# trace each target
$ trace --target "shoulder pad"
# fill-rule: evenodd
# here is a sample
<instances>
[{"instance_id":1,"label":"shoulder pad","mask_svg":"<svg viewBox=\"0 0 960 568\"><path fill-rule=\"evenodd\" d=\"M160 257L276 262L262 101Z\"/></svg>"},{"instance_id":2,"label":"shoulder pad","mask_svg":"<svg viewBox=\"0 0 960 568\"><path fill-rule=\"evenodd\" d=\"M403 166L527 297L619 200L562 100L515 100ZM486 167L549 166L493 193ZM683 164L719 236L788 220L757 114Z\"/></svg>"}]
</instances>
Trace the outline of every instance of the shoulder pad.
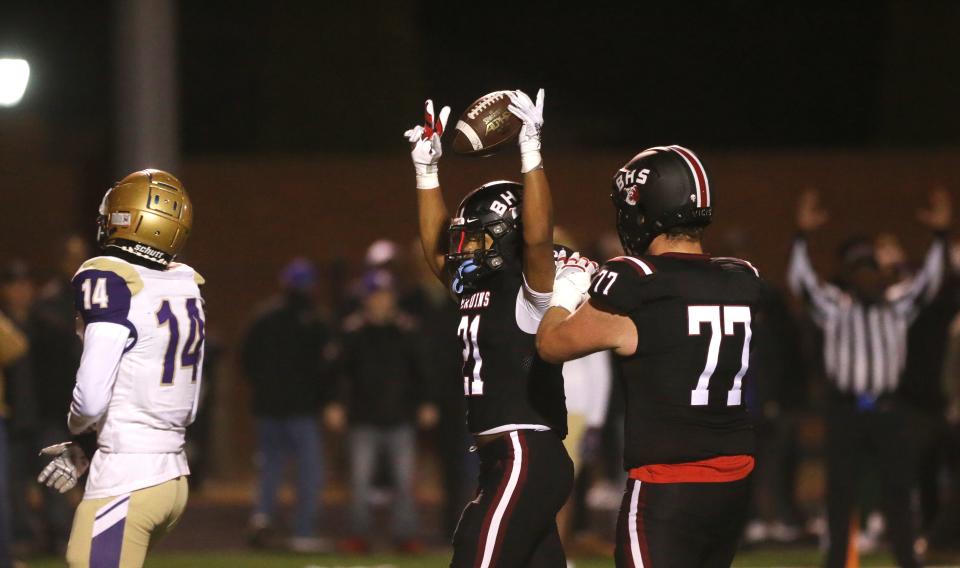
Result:
<instances>
[{"instance_id":1,"label":"shoulder pad","mask_svg":"<svg viewBox=\"0 0 960 568\"><path fill-rule=\"evenodd\" d=\"M192 267L186 264L173 262L169 264L168 270L177 269L189 269L192 275L194 282L197 286L203 286L205 283L205 278L201 275Z\"/></svg>"},{"instance_id":2,"label":"shoulder pad","mask_svg":"<svg viewBox=\"0 0 960 568\"><path fill-rule=\"evenodd\" d=\"M624 313L631 311L640 305L644 299L646 283L655 279L656 273L656 268L650 260L627 256L620 256L607 261L598 271L589 289L590 297L602 304Z\"/></svg>"},{"instance_id":3,"label":"shoulder pad","mask_svg":"<svg viewBox=\"0 0 960 568\"><path fill-rule=\"evenodd\" d=\"M121 260L109 257L95 257L84 262L78 270L74 280L83 272L89 270L93 270L101 272L112 272L125 281L132 297L141 291L143 287L143 283L139 274L131 264Z\"/></svg>"},{"instance_id":4,"label":"shoulder pad","mask_svg":"<svg viewBox=\"0 0 960 568\"><path fill-rule=\"evenodd\" d=\"M628 266L640 276L651 276L656 270L655 265L649 260L631 256L620 256L608 260L605 266L616 264L621 265Z\"/></svg>"},{"instance_id":5,"label":"shoulder pad","mask_svg":"<svg viewBox=\"0 0 960 568\"><path fill-rule=\"evenodd\" d=\"M710 259L710 262L718 266L725 271L742 272L754 275L755 277L759 278L759 271L748 261L742 259L731 257L716 257Z\"/></svg>"}]
</instances>

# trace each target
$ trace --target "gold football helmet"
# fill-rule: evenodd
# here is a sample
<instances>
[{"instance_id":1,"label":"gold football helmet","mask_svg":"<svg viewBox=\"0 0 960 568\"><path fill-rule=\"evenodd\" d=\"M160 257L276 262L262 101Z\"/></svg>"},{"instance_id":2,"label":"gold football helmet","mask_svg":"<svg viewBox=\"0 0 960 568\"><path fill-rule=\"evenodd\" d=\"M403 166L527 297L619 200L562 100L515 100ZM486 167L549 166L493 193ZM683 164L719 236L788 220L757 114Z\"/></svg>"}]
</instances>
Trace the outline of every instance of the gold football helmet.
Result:
<instances>
[{"instance_id":1,"label":"gold football helmet","mask_svg":"<svg viewBox=\"0 0 960 568\"><path fill-rule=\"evenodd\" d=\"M101 247L115 247L125 252L166 267L184 247L192 227L193 209L191 202L181 182L171 174L160 170L148 169L129 174L106 192L99 209L98 228L98 240Z\"/></svg>"}]
</instances>

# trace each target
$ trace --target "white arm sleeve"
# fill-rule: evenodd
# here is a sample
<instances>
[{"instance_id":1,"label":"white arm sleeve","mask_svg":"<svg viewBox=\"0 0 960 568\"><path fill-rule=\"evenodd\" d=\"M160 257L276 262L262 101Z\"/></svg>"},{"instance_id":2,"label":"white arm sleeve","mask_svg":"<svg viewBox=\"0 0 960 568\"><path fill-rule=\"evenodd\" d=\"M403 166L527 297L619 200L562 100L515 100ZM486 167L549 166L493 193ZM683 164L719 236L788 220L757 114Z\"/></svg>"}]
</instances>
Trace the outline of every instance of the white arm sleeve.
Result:
<instances>
[{"instance_id":1,"label":"white arm sleeve","mask_svg":"<svg viewBox=\"0 0 960 568\"><path fill-rule=\"evenodd\" d=\"M594 428L602 427L606 419L612 380L612 366L613 362L609 351L602 351L585 356L590 365L590 374L592 386L590 390L592 396L587 415L587 426Z\"/></svg>"},{"instance_id":2,"label":"white arm sleeve","mask_svg":"<svg viewBox=\"0 0 960 568\"><path fill-rule=\"evenodd\" d=\"M550 306L550 301L552 297L552 292L543 293L535 291L528 286L525 276L523 278L523 285L517 299L516 312L516 318L517 324L525 333L532 334L536 333L540 322L544 314Z\"/></svg>"},{"instance_id":3,"label":"white arm sleeve","mask_svg":"<svg viewBox=\"0 0 960 568\"><path fill-rule=\"evenodd\" d=\"M73 395L68 422L72 433L77 434L84 432L97 422L107 410L123 353L130 335L129 329L122 325L105 322L96 322L87 325L84 334L84 346Z\"/></svg>"},{"instance_id":4,"label":"white arm sleeve","mask_svg":"<svg viewBox=\"0 0 960 568\"><path fill-rule=\"evenodd\" d=\"M794 243L790 258L788 270L788 285L794 294L805 297L809 301L814 322L822 327L827 316L837 309L839 298L842 294L836 287L821 282L810 261L805 240L797 239Z\"/></svg>"},{"instance_id":5,"label":"white arm sleeve","mask_svg":"<svg viewBox=\"0 0 960 568\"><path fill-rule=\"evenodd\" d=\"M612 377L611 360L609 351L601 351L564 363L562 371L567 402L568 412L584 416L588 427L597 427L602 426L605 420L608 406Z\"/></svg>"},{"instance_id":6,"label":"white arm sleeve","mask_svg":"<svg viewBox=\"0 0 960 568\"><path fill-rule=\"evenodd\" d=\"M904 314L911 322L916 318L923 307L932 301L939 291L943 281L945 266L945 252L946 244L942 238L936 238L930 246L924 263L921 269L912 280L891 289L889 293L890 298L898 312Z\"/></svg>"}]
</instances>

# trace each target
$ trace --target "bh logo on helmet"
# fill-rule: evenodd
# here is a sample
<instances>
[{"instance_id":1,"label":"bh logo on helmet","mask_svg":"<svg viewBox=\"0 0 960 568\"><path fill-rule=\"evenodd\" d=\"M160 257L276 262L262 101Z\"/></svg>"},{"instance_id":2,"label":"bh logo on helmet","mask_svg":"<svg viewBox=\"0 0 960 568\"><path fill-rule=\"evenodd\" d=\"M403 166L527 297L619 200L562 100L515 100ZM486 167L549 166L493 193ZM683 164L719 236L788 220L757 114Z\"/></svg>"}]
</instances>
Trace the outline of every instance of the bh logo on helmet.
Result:
<instances>
[{"instance_id":1,"label":"bh logo on helmet","mask_svg":"<svg viewBox=\"0 0 960 568\"><path fill-rule=\"evenodd\" d=\"M500 198L504 201L493 201L490 205L490 210L501 216L505 214L509 207L516 203L516 198L513 193L509 191L500 194Z\"/></svg>"}]
</instances>

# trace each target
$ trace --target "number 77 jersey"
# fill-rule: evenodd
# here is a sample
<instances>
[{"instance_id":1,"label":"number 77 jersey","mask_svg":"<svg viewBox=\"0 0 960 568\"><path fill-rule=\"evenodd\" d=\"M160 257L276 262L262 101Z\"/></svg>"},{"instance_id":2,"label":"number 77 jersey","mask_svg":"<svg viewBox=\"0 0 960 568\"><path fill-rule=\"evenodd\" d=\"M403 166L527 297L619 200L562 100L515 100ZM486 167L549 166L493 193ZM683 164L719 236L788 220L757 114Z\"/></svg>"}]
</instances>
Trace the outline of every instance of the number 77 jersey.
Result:
<instances>
[{"instance_id":1,"label":"number 77 jersey","mask_svg":"<svg viewBox=\"0 0 960 568\"><path fill-rule=\"evenodd\" d=\"M637 352L623 359L623 378L626 396L625 467L631 469L649 465L687 463L724 456L753 455L755 445L752 424L745 407L742 389L750 368L750 353L755 342L754 325L763 285L755 268L749 262L728 258L711 258L705 255L671 254L641 257L618 257L607 262L596 275L590 289L592 303L630 318L638 332Z\"/></svg>"},{"instance_id":2,"label":"number 77 jersey","mask_svg":"<svg viewBox=\"0 0 960 568\"><path fill-rule=\"evenodd\" d=\"M154 270L113 257L96 257L83 264L73 280L76 306L85 326L101 322L124 326L131 332L121 358L107 411L98 429L98 446L104 452L112 454L175 454L183 450L185 430L195 417L202 369L205 334L205 320L199 286L203 279L186 264L173 264L166 270Z\"/></svg>"}]
</instances>

